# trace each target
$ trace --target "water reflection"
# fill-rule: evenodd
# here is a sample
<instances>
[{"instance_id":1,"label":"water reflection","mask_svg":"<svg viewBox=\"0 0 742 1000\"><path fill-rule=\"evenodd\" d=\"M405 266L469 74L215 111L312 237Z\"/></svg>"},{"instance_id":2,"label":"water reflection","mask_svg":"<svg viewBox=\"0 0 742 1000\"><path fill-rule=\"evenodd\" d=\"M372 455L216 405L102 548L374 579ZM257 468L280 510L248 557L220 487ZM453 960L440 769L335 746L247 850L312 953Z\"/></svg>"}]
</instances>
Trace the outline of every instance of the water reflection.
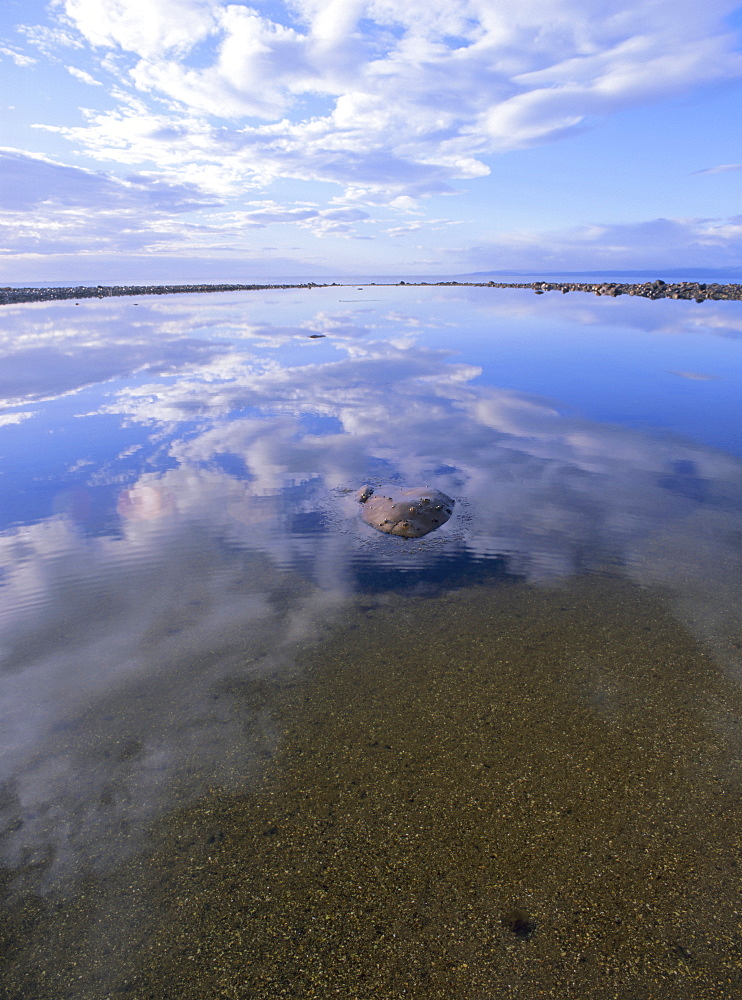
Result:
<instances>
[{"instance_id":1,"label":"water reflection","mask_svg":"<svg viewBox=\"0 0 742 1000\"><path fill-rule=\"evenodd\" d=\"M118 495L117 510L121 517L130 520L147 520L167 516L174 508L174 497L157 486L140 483L133 488L124 490Z\"/></svg>"},{"instance_id":2,"label":"water reflection","mask_svg":"<svg viewBox=\"0 0 742 1000\"><path fill-rule=\"evenodd\" d=\"M456 586L515 579L550 585L582 573L610 573L672 591L683 619L735 676L738 668L742 462L719 448L729 430L703 417L696 434L680 436L673 400L659 391L651 429L643 405L631 416L633 380L657 387L674 370L676 386L707 392L723 411L742 371L735 342L742 324L731 309L671 302L543 300L490 292L418 295L394 290L376 303L350 309L333 292L257 299L233 296L144 301L135 310L125 301L9 308L2 316L3 453L20 460L2 479L7 492L0 556L2 560L2 861L44 888L82 864L105 869L160 813L213 787L247 788L280 741L269 712L257 705L249 717L235 707L233 687L238 676L274 676L329 624L340 619L355 593L437 593ZM431 536L414 541L381 535L363 523L353 493L365 482L434 487L456 499L454 516ZM563 362L597 325L604 342L585 351L581 386L553 360L561 346ZM610 360L639 332L643 341L617 370ZM677 373L723 371L719 381L677 380ZM601 419L610 407L626 416L622 424Z\"/></svg>"}]
</instances>

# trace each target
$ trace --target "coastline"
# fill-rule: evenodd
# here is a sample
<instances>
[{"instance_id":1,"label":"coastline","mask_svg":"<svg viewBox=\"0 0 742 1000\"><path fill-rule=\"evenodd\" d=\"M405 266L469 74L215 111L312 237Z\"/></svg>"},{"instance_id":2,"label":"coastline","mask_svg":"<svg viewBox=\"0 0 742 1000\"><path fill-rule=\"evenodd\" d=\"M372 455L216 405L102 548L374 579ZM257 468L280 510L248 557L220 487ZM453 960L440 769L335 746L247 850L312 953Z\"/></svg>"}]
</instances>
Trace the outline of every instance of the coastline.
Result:
<instances>
[{"instance_id":1,"label":"coastline","mask_svg":"<svg viewBox=\"0 0 742 1000\"><path fill-rule=\"evenodd\" d=\"M359 280L343 283L234 284L84 286L71 287L23 288L0 287L0 305L89 298L196 293L355 287L360 284L369 287L436 287L447 286L531 289L537 294L554 291L563 293L578 292L615 297L626 294L654 299L662 298L689 299L699 302L706 300L742 300L742 284L683 282L668 283L660 279L650 282L636 283L602 282L591 283L534 281L529 283L482 281L434 281L364 282Z\"/></svg>"}]
</instances>

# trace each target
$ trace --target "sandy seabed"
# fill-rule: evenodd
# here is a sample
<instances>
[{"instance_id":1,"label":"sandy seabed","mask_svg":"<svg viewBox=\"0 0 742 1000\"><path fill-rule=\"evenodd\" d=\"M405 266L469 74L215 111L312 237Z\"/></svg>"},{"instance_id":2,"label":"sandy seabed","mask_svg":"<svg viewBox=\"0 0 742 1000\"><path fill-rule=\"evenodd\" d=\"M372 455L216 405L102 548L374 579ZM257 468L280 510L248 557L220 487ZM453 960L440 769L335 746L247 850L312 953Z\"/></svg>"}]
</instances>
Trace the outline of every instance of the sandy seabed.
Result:
<instances>
[{"instance_id":1,"label":"sandy seabed","mask_svg":"<svg viewBox=\"0 0 742 1000\"><path fill-rule=\"evenodd\" d=\"M298 651L294 665L271 676L246 674L231 693L247 716L266 712L279 737L258 782L238 793L215 790L156 824L148 849L78 886L75 895L14 895L3 913L4 993L8 1000L90 1000L122 996L145 1000L317 998L468 1000L551 998L585 1000L724 1000L742 995L740 722L742 703L739 687L677 621L662 596L606 575L549 588L508 581L425 595L359 594L344 623Z\"/></svg>"}]
</instances>

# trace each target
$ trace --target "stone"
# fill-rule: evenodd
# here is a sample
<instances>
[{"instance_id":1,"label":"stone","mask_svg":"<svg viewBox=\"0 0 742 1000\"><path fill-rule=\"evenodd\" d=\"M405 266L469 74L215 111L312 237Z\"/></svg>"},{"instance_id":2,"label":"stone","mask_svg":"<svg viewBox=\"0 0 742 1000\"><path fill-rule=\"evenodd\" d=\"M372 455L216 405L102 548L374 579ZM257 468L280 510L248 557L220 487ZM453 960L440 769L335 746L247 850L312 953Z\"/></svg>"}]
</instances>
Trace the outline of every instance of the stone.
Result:
<instances>
[{"instance_id":1,"label":"stone","mask_svg":"<svg viewBox=\"0 0 742 1000\"><path fill-rule=\"evenodd\" d=\"M382 492L376 493L373 487L365 485L356 494L356 498L362 505L362 517L365 522L379 531L407 538L419 538L437 529L449 519L452 513L455 501L437 489L384 487Z\"/></svg>"}]
</instances>

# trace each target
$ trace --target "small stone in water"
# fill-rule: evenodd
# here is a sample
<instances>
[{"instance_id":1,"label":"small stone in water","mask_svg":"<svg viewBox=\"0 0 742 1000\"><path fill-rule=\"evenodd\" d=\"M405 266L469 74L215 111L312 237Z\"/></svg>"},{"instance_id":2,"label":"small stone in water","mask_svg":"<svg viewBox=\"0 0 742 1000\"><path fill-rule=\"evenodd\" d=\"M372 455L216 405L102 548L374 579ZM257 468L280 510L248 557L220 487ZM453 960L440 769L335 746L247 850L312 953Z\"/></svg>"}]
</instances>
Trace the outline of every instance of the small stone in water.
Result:
<instances>
[{"instance_id":1,"label":"small stone in water","mask_svg":"<svg viewBox=\"0 0 742 1000\"><path fill-rule=\"evenodd\" d=\"M455 501L439 490L419 488L404 489L394 488L385 488L384 493L375 494L373 487L366 485L356 493L356 497L363 506L362 517L369 525L383 532L409 538L418 538L436 529L446 522L451 515Z\"/></svg>"}]
</instances>

